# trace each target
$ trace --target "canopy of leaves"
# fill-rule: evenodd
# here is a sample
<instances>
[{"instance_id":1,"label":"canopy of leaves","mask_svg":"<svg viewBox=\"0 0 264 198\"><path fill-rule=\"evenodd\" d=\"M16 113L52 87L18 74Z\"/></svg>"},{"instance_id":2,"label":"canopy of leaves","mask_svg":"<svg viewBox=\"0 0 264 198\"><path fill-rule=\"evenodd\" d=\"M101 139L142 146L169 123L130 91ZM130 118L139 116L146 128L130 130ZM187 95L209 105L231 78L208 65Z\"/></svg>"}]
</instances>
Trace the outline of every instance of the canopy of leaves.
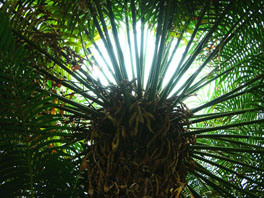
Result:
<instances>
[{"instance_id":1,"label":"canopy of leaves","mask_svg":"<svg viewBox=\"0 0 264 198\"><path fill-rule=\"evenodd\" d=\"M79 197L114 197L118 196L141 197L262 197L264 180L263 139L263 79L264 1L248 0L244 1L148 0L87 0L71 1L55 0L2 1L1 5L0 30L1 68L0 72L1 96L0 182L1 193L7 196L52 197L68 196ZM154 53L148 75L146 71L147 34L154 31L155 41ZM176 52L183 45L184 51L170 78L165 80L166 74ZM105 87L101 81L93 76L92 69L97 66L101 67L101 75L110 83ZM129 53L125 54L119 34L124 26ZM93 53L92 48L98 51L105 60L105 68ZM196 105L188 108L190 98L196 101ZM98 39L103 41L104 46L97 46ZM102 48L107 49L104 55ZM140 22L140 30L136 27Z\"/></svg>"}]
</instances>

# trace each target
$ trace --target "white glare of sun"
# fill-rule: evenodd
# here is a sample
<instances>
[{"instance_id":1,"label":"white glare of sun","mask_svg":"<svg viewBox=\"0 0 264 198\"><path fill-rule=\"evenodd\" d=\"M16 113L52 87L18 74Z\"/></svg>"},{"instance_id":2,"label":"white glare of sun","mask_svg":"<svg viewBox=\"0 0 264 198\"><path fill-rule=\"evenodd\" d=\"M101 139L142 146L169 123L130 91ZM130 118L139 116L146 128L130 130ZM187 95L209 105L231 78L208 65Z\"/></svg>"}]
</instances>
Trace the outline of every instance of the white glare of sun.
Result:
<instances>
[{"instance_id":1,"label":"white glare of sun","mask_svg":"<svg viewBox=\"0 0 264 198\"><path fill-rule=\"evenodd\" d=\"M130 26L130 37L132 53L132 59L133 63L131 64L131 61L129 47L126 30L125 24L122 24L118 31L118 35L122 51L124 57L125 65L129 80L133 80L132 73L132 65L133 65L136 76L136 71L135 67L136 67L134 44L134 40L133 31ZM155 31L147 29L147 24L145 27L144 42L144 46L146 43L146 52L144 84L144 88L145 88L149 75L153 57L155 46ZM111 83L115 84L114 78L111 74L102 58L94 47L91 47L91 50L98 62L99 66L94 66L92 71L94 76L99 79L103 86L107 86L108 82L102 73L103 71ZM179 46L184 46L178 48L169 66L165 76L163 82L162 86L165 87L170 79L171 79L174 72L177 68L179 62L185 49L183 40ZM182 86L185 82L196 69L199 63L195 63L183 76L181 79L173 89L172 92L173 93ZM96 42L98 47L103 55L105 60L109 63L111 62L109 55L104 45L102 39ZM139 21L137 24L137 33L138 51L139 56L140 54L140 48L141 34L140 27L141 25ZM117 60L118 62L118 57L111 29L108 34L110 35L114 51ZM176 37L171 46L170 55L171 55L175 45L176 45L177 39ZM114 70L111 63L109 64L113 72ZM202 72L199 76L203 76Z\"/></svg>"}]
</instances>

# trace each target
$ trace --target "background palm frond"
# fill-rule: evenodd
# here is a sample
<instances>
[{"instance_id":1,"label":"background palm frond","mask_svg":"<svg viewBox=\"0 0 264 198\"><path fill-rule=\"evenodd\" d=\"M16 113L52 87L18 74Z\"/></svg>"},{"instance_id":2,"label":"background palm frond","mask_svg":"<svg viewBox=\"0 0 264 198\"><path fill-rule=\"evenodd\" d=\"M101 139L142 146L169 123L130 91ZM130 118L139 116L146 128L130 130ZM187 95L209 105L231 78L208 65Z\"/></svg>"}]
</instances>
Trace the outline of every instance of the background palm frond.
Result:
<instances>
[{"instance_id":1,"label":"background palm frond","mask_svg":"<svg viewBox=\"0 0 264 198\"><path fill-rule=\"evenodd\" d=\"M0 41L1 51L1 69L0 73L1 95L0 105L1 109L0 123L1 129L0 150L1 154L0 159L0 170L1 174L0 181L0 191L2 196L7 197L21 197L25 196L29 197L48 196L62 196L75 195L78 191L76 175L77 171L74 162L71 161L72 151L77 152L73 147L73 143L66 139L71 135L67 133L66 127L61 126L61 116L52 113L57 106L54 102L55 98L50 96L40 89L44 87L42 77L31 67L31 63L26 51L23 46L19 44L13 36L9 23L8 17L1 13L0 21L1 25L1 37Z\"/></svg>"}]
</instances>

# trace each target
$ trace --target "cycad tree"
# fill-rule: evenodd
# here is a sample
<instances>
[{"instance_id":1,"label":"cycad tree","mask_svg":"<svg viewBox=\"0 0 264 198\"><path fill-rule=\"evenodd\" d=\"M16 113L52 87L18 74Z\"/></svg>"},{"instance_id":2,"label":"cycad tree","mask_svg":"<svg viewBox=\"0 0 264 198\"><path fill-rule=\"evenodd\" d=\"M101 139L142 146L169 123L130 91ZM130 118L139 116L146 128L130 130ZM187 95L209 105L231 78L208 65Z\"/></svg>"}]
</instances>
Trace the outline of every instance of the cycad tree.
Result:
<instances>
[{"instance_id":1,"label":"cycad tree","mask_svg":"<svg viewBox=\"0 0 264 198\"><path fill-rule=\"evenodd\" d=\"M185 1L159 0L149 1L145 0L133 1L95 0L93 1L79 1L73 4L57 1L44 1L39 5L34 1L22 4L27 8L33 5L37 7L45 6L51 16L58 19L48 25L59 29L65 37L71 31L71 46L65 55L63 47L57 51L55 47L34 39L29 33L13 28L14 34L24 43L26 48L33 50L38 58L33 59L33 67L42 76L41 80L42 85L35 90L47 96L56 98L51 110L51 117L60 116L58 133L48 134L47 139L43 138L43 145L37 147L40 151L53 142L61 149L57 159L71 161L79 173L72 177L77 182L66 186L75 189L78 184L79 197L263 197L263 176L264 172L263 161L263 66L263 1ZM146 40L152 31L155 36L153 49L149 49ZM122 27L125 31L128 54L124 49L124 41L119 38ZM176 65L174 56L183 44L184 50ZM11 175L2 182L2 187L17 179ZM101 69L99 77L95 77L91 70L98 65ZM31 183L31 191L40 192L34 186L39 185L39 179ZM48 24L39 22L35 29L39 31ZM153 56L150 63L147 56L149 50L153 50ZM101 54L104 64L94 55L95 51ZM189 106L190 99L196 100L195 105ZM208 92L205 99L201 99L203 91ZM61 5L68 6L62 15ZM49 68L41 65L47 59ZM103 45L96 43L99 37ZM8 169L2 169L8 176ZM105 86L102 78L109 83Z\"/></svg>"}]
</instances>

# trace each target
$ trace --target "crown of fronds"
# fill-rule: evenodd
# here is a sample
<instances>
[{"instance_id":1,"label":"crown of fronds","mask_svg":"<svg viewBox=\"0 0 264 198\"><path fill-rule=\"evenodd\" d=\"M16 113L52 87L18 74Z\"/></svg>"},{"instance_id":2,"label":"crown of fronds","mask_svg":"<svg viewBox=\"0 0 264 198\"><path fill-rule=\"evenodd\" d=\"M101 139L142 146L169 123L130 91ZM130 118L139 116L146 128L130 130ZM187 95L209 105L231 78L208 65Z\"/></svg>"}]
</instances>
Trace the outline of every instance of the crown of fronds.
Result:
<instances>
[{"instance_id":1,"label":"crown of fronds","mask_svg":"<svg viewBox=\"0 0 264 198\"><path fill-rule=\"evenodd\" d=\"M25 2L16 6L7 2L3 6L20 28L9 28L7 18L1 18L0 45L2 50L1 61L1 134L1 179L0 187L9 195L61 195L76 195L94 197L253 197L263 196L264 169L263 164L263 91L263 54L264 22L262 1L188 1L158 0L122 1L106 0L83 1L74 4L64 1L49 2L45 5ZM46 18L49 24L35 20L35 30L31 22L25 25L21 17L12 14L32 6L49 13ZM147 36L150 31L155 31L155 44L153 57L148 75L146 72ZM102 63L93 54L92 45L105 62L105 67L101 69L101 76L109 82L107 86L94 76L90 69ZM176 52L184 42L185 49L169 80L164 78ZM202 96L201 90L210 86L206 99L189 109L187 101L191 98L198 101ZM119 33L124 26L130 55L125 54ZM50 31L49 27L56 27L52 33L59 41L45 39ZM96 44L99 37L103 43L106 53ZM56 186L54 194L50 190L50 183ZM55 175L52 167L55 163L58 167ZM25 48L15 48L19 43L23 43ZM33 55L23 59L21 53ZM70 47L62 47L63 42L69 43ZM13 191L13 186L18 183L20 187ZM30 27L32 32L26 31L24 27ZM27 15L33 16L29 8ZM140 30L136 27L140 21ZM39 34L43 40L36 38ZM13 30L16 39L11 35Z\"/></svg>"}]
</instances>

